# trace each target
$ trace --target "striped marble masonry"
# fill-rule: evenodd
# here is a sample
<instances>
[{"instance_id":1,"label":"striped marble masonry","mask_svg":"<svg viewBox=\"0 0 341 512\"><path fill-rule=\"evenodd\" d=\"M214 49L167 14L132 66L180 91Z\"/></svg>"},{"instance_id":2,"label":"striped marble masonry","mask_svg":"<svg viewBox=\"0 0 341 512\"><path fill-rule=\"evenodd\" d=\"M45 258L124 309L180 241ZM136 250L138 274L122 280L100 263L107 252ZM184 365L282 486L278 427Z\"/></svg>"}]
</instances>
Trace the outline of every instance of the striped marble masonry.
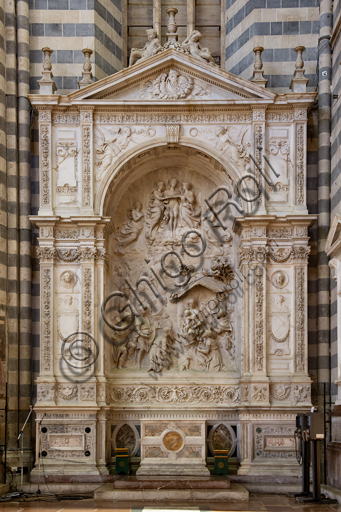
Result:
<instances>
[{"instance_id":1,"label":"striped marble masonry","mask_svg":"<svg viewBox=\"0 0 341 512\"><path fill-rule=\"evenodd\" d=\"M284 93L288 91L295 66L296 54L293 49L299 45L304 45L306 49L303 57L305 64L305 76L309 78L308 91L315 91L317 83L316 76L317 52L317 43L319 31L319 9L317 0L226 0L225 27L225 69L246 79L250 79L252 75L254 58L253 48L257 46L264 46L262 57L264 65L264 76L268 81L267 87L279 93Z\"/></svg>"},{"instance_id":2,"label":"striped marble masonry","mask_svg":"<svg viewBox=\"0 0 341 512\"><path fill-rule=\"evenodd\" d=\"M41 78L41 73L43 58L42 47L48 46L54 50L51 56L54 78L59 93L65 94L78 88L77 82L81 77L84 59L82 48L91 48L94 52L91 58L93 65L93 75L96 80L103 78L116 72L122 68L122 49L123 45L122 32L122 0L32 0L30 12L30 82L31 92L38 92L37 80Z\"/></svg>"},{"instance_id":3,"label":"striped marble masonry","mask_svg":"<svg viewBox=\"0 0 341 512\"><path fill-rule=\"evenodd\" d=\"M6 154L7 166L7 204L8 234L7 257L8 266L7 273L7 332L8 354L7 362L8 396L7 400L8 412L8 436L9 450L17 450L16 436L19 420L18 416L19 354L19 310L20 292L19 285L20 281L19 270L19 205L18 201L19 187L19 176L17 148L18 125L17 100L17 60L16 53L17 49L16 16L14 3L6 2L6 10L5 15L6 25L5 30L6 42L6 128L7 150Z\"/></svg>"},{"instance_id":4,"label":"striped marble masonry","mask_svg":"<svg viewBox=\"0 0 341 512\"><path fill-rule=\"evenodd\" d=\"M341 71L340 67L341 51L341 33L340 29L341 17L341 2L338 0L334 3L333 20L333 31L331 43L333 52L332 75L332 86L333 98L332 105L331 150L331 219L335 213L341 214L341 198L340 187L341 183L340 168L341 148L340 150L341 134ZM337 394L337 387L333 382L338 378L337 357L337 306L336 285L335 281L331 278L331 360L331 388L332 400L335 401Z\"/></svg>"},{"instance_id":5,"label":"striped marble masonry","mask_svg":"<svg viewBox=\"0 0 341 512\"><path fill-rule=\"evenodd\" d=\"M315 383L317 382L317 371L318 367L317 360L317 222L308 229L309 243L311 250L309 257L308 274L308 362L309 374ZM308 117L307 138L307 205L309 214L317 215L317 187L318 163L317 159L318 141L318 115L317 108L313 108ZM316 393L316 386L312 386L312 395L314 400Z\"/></svg>"}]
</instances>

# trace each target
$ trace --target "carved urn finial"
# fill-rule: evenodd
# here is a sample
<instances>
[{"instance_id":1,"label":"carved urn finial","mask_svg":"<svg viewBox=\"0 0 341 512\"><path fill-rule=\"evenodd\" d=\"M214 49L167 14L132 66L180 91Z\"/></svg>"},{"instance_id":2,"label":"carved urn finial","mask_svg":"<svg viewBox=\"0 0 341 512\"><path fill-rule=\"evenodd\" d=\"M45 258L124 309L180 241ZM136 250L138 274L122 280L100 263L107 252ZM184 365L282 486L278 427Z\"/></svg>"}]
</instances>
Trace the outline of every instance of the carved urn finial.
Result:
<instances>
[{"instance_id":1,"label":"carved urn finial","mask_svg":"<svg viewBox=\"0 0 341 512\"><path fill-rule=\"evenodd\" d=\"M83 65L82 80L78 81L78 84L80 89L85 87L90 84L93 83L92 66L90 60L90 56L92 55L93 51L87 48L82 50L83 53L85 57L85 60Z\"/></svg>"},{"instance_id":2,"label":"carved urn finial","mask_svg":"<svg viewBox=\"0 0 341 512\"><path fill-rule=\"evenodd\" d=\"M309 80L304 75L305 70L304 69L304 63L302 55L305 49L305 46L298 46L293 49L297 54L295 65L294 77L291 81L290 88L294 93L306 92L306 87Z\"/></svg>"},{"instance_id":3,"label":"carved urn finial","mask_svg":"<svg viewBox=\"0 0 341 512\"><path fill-rule=\"evenodd\" d=\"M168 42L177 42L178 38L177 29L177 25L175 20L175 16L178 12L177 8L173 7L171 7L166 10L166 12L169 16L168 24L167 25L167 32Z\"/></svg>"},{"instance_id":4,"label":"carved urn finial","mask_svg":"<svg viewBox=\"0 0 341 512\"><path fill-rule=\"evenodd\" d=\"M43 70L47 72L53 71L52 70L51 55L53 52L53 50L48 47L43 47L42 50L43 54L44 52L44 57Z\"/></svg>"},{"instance_id":5,"label":"carved urn finial","mask_svg":"<svg viewBox=\"0 0 341 512\"><path fill-rule=\"evenodd\" d=\"M260 46L253 48L255 55L254 67L253 78L250 80L252 81L263 87L266 87L268 80L263 77L264 70L261 55L264 50L264 48Z\"/></svg>"},{"instance_id":6,"label":"carved urn finial","mask_svg":"<svg viewBox=\"0 0 341 512\"><path fill-rule=\"evenodd\" d=\"M51 59L51 55L53 51L50 47L42 47L42 51L44 54L44 58L42 74L42 78L38 82L40 90L40 94L48 95L53 94L57 89L56 85L53 79L52 66Z\"/></svg>"}]
</instances>

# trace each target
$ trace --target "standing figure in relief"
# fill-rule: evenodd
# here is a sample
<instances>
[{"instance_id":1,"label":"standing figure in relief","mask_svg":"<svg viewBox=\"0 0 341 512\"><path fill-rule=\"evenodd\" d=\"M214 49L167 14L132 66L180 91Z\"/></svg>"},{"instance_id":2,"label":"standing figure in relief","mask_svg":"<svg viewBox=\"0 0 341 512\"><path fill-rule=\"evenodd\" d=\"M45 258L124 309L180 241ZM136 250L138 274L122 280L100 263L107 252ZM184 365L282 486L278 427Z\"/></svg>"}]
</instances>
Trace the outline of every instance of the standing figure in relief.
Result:
<instances>
[{"instance_id":1,"label":"standing figure in relief","mask_svg":"<svg viewBox=\"0 0 341 512\"><path fill-rule=\"evenodd\" d=\"M148 40L143 49L136 48L132 48L130 56L129 66L133 65L140 60L144 60L156 54L161 47L156 30L152 29L148 29L146 32Z\"/></svg>"},{"instance_id":2,"label":"standing figure in relief","mask_svg":"<svg viewBox=\"0 0 341 512\"><path fill-rule=\"evenodd\" d=\"M210 364L217 372L221 370L224 366L219 346L216 341L213 337L213 333L211 330L207 330L204 334L204 347L197 347L197 351L204 355L204 364L208 372Z\"/></svg>"},{"instance_id":3,"label":"standing figure in relief","mask_svg":"<svg viewBox=\"0 0 341 512\"><path fill-rule=\"evenodd\" d=\"M157 373L161 372L164 368L165 369L169 370L171 362L171 352L174 348L174 340L171 335L172 335L172 326L166 325L163 330L162 334L156 337L156 338L153 342L149 352L149 367L147 372L151 372L153 371Z\"/></svg>"},{"instance_id":4,"label":"standing figure in relief","mask_svg":"<svg viewBox=\"0 0 341 512\"><path fill-rule=\"evenodd\" d=\"M137 336L136 339L137 361L137 365L138 369L141 369L142 361L144 356L148 353L153 342L155 338L155 334L156 328L151 324L149 319L145 317L140 316L135 318L135 331Z\"/></svg>"},{"instance_id":5,"label":"standing figure in relief","mask_svg":"<svg viewBox=\"0 0 341 512\"><path fill-rule=\"evenodd\" d=\"M137 240L143 228L144 222L144 215L142 211L142 204L139 202L135 202L133 208L130 208L127 213L130 220L119 229L119 233L115 237L117 244L117 249L116 251L119 255L129 245Z\"/></svg>"},{"instance_id":6,"label":"standing figure in relief","mask_svg":"<svg viewBox=\"0 0 341 512\"><path fill-rule=\"evenodd\" d=\"M167 207L167 211L169 218L169 226L173 236L178 225L180 208L179 207L180 200L181 194L180 196L180 191L177 187L178 183L176 179L171 179L169 184L169 188L165 190L164 194L166 198L170 198L166 201Z\"/></svg>"},{"instance_id":7,"label":"standing figure in relief","mask_svg":"<svg viewBox=\"0 0 341 512\"><path fill-rule=\"evenodd\" d=\"M183 47L190 52L191 56L192 56L198 60L203 60L213 65L216 65L214 59L211 54L208 48L202 48L199 42L203 35L198 31L194 30L185 40L182 44Z\"/></svg>"},{"instance_id":8,"label":"standing figure in relief","mask_svg":"<svg viewBox=\"0 0 341 512\"><path fill-rule=\"evenodd\" d=\"M165 186L163 182L159 182L151 195L151 199L149 207L146 216L146 224L148 228L148 232L146 234L146 238L151 242L155 240L155 238L153 235L153 231L159 227L163 217L165 211L164 198L165 200L164 194Z\"/></svg>"},{"instance_id":9,"label":"standing figure in relief","mask_svg":"<svg viewBox=\"0 0 341 512\"><path fill-rule=\"evenodd\" d=\"M196 199L190 184L186 182L182 183L183 191L181 198L181 222L182 226L187 226L195 229L199 228L201 219L201 207L195 207Z\"/></svg>"}]
</instances>

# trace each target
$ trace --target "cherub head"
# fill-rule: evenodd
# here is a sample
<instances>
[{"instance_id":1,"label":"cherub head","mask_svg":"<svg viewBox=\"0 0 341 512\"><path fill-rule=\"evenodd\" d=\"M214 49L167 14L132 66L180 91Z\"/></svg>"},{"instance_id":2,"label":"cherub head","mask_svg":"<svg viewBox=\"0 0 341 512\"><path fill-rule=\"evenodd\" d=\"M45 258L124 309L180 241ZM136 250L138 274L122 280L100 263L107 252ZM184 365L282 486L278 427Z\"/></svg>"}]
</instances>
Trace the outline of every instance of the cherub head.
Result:
<instances>
[{"instance_id":1,"label":"cherub head","mask_svg":"<svg viewBox=\"0 0 341 512\"><path fill-rule=\"evenodd\" d=\"M138 202L138 201L134 203L134 209L140 212L141 212L142 208L142 206L141 202Z\"/></svg>"},{"instance_id":2,"label":"cherub head","mask_svg":"<svg viewBox=\"0 0 341 512\"><path fill-rule=\"evenodd\" d=\"M150 29L146 30L146 32L148 40L148 41L152 41L152 40L157 38L158 36L158 35L155 29Z\"/></svg>"},{"instance_id":3,"label":"cherub head","mask_svg":"<svg viewBox=\"0 0 341 512\"><path fill-rule=\"evenodd\" d=\"M199 42L202 37L202 35L199 31L195 30L191 33L190 38L190 40L194 42Z\"/></svg>"}]
</instances>

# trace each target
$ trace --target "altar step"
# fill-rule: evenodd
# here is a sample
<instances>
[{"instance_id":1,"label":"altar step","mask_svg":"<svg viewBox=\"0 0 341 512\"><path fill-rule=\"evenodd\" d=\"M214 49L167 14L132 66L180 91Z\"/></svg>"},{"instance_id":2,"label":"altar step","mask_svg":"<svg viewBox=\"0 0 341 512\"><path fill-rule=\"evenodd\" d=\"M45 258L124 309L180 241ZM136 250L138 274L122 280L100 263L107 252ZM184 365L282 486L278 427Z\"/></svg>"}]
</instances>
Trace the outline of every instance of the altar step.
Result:
<instances>
[{"instance_id":1,"label":"altar step","mask_svg":"<svg viewBox=\"0 0 341 512\"><path fill-rule=\"evenodd\" d=\"M146 478L138 477L125 477L114 482L105 484L94 492L94 499L100 501L140 501L156 502L179 501L211 501L220 502L224 501L235 502L247 502L249 499L249 492L244 486L238 483L232 483L225 477L201 477L189 477L185 478L181 477L150 477Z\"/></svg>"}]
</instances>

